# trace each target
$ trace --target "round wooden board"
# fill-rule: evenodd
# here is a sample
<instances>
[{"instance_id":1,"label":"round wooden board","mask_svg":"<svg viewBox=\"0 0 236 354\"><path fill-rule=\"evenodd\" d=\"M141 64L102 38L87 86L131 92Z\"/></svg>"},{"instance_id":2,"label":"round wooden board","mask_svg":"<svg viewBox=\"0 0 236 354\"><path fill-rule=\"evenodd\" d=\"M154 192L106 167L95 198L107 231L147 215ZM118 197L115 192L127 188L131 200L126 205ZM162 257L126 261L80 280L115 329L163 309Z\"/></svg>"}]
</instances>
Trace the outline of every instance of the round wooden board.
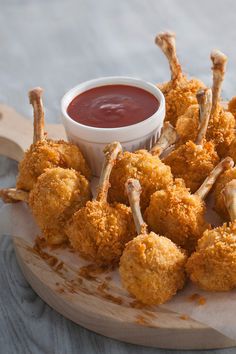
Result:
<instances>
[{"instance_id":1,"label":"round wooden board","mask_svg":"<svg viewBox=\"0 0 236 354\"><path fill-rule=\"evenodd\" d=\"M206 349L232 347L235 343L216 331L190 319L183 320L179 314L173 313L162 309L140 308L134 308L128 304L133 303L133 299L121 295L118 289L113 288L110 292L98 292L97 289L103 282L98 275L95 281L94 279L84 281L82 287L80 282L76 282L78 273L65 267L63 271L58 272L50 266L28 246L23 239L14 237L14 246L18 262L26 279L38 295L49 305L62 315L76 323L99 334L112 338L131 343L148 346L173 349ZM122 300L121 304L116 300Z\"/></svg>"},{"instance_id":2,"label":"round wooden board","mask_svg":"<svg viewBox=\"0 0 236 354\"><path fill-rule=\"evenodd\" d=\"M96 279L83 279L83 283L79 281L77 270L63 268L60 272L56 267L51 265L30 248L24 239L13 237L14 246L18 262L26 279L38 295L49 305L65 317L86 328L108 337L131 343L148 346L173 349L204 349L223 348L235 346L236 342L232 341L215 330L190 319L184 319L180 314L174 313L158 308L138 308L131 306L133 300L127 295L120 293L120 289L113 287L112 295L104 290L96 291L104 283L99 274ZM21 116L9 107L0 105L0 154L19 160L24 150L31 143L32 130L31 125ZM63 137L63 127L59 125L50 125L51 137ZM16 136L13 129L21 127L22 133Z\"/></svg>"}]
</instances>

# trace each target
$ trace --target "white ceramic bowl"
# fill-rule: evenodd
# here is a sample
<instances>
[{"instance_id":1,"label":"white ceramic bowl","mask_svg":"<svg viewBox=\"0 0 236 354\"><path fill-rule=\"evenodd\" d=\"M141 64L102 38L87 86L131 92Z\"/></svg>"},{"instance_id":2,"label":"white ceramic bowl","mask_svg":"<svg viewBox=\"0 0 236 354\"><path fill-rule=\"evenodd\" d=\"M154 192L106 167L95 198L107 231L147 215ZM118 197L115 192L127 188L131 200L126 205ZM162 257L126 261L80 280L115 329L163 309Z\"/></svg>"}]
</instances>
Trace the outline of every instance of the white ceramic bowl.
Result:
<instances>
[{"instance_id":1,"label":"white ceramic bowl","mask_svg":"<svg viewBox=\"0 0 236 354\"><path fill-rule=\"evenodd\" d=\"M105 77L85 82L76 86L65 94L61 101L62 119L66 132L68 140L79 146L92 170L94 176L99 176L100 174L104 155L103 154L104 146L113 141L118 141L121 143L124 150L133 151L144 148L149 150L157 140L162 126L165 115L165 100L161 91L153 84L141 80L128 77ZM75 97L83 92L96 87L107 85L115 85L113 84L127 85L141 88L149 92L159 100L160 104L159 108L152 116L141 122L128 126L116 128L99 128L83 125L75 121L68 115L67 110L68 106Z\"/></svg>"}]
</instances>

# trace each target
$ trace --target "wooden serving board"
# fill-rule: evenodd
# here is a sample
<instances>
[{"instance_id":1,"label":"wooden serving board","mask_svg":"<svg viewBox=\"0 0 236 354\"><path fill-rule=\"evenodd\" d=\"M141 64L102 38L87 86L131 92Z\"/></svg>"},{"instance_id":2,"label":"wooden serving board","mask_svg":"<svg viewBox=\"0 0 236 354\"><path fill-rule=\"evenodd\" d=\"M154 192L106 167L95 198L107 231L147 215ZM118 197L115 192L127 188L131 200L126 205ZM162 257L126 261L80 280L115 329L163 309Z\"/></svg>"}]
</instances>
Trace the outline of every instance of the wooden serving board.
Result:
<instances>
[{"instance_id":1,"label":"wooden serving board","mask_svg":"<svg viewBox=\"0 0 236 354\"><path fill-rule=\"evenodd\" d=\"M48 304L62 315L80 325L105 336L131 343L161 348L178 349L203 349L222 348L235 346L236 342L229 339L215 330L181 315L159 308L141 308L135 305L134 300L120 288L116 287L113 283L105 284L104 277L111 278L105 274L97 274L95 278L86 277L82 279L78 276L78 270L64 265L61 269L59 264L43 259L27 243L23 238L13 237L14 246L18 262L27 280L38 295ZM17 113L11 108L0 104L0 154L7 156L18 161L22 158L24 150L31 144L32 136L32 123ZM62 125L47 125L48 136L54 138L65 138L65 133Z\"/></svg>"}]
</instances>

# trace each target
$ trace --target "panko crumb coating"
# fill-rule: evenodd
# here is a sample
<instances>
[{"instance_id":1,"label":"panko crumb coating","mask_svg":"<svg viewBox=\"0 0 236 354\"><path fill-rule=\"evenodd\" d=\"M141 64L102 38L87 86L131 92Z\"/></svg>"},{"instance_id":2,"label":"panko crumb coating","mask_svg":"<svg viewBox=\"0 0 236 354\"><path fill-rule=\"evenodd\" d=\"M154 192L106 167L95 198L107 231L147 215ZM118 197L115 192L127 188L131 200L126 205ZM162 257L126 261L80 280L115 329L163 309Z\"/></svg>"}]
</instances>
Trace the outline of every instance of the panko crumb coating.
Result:
<instances>
[{"instance_id":1,"label":"panko crumb coating","mask_svg":"<svg viewBox=\"0 0 236 354\"><path fill-rule=\"evenodd\" d=\"M226 111L218 104L216 112L211 116L206 136L206 139L214 142L217 152L220 157L225 157L229 155L229 149L231 144L235 137L235 119L231 112Z\"/></svg>"},{"instance_id":2,"label":"panko crumb coating","mask_svg":"<svg viewBox=\"0 0 236 354\"><path fill-rule=\"evenodd\" d=\"M191 192L193 193L198 189L205 179L214 168L217 164L219 162L219 158L215 150L214 144L211 142L204 142L203 145L197 145L191 141L188 141L186 144L182 145L172 152L165 158L162 160L165 164L171 167L171 172L175 178L182 178L185 182L187 188L190 188Z\"/></svg>"},{"instance_id":3,"label":"panko crumb coating","mask_svg":"<svg viewBox=\"0 0 236 354\"><path fill-rule=\"evenodd\" d=\"M197 104L196 94L200 89L205 88L204 83L194 78L189 80L183 75L179 81L172 82L172 81L164 84L158 85L165 97L166 103L166 112L165 121L169 121L175 127L178 117L179 117L185 114L186 110L191 106Z\"/></svg>"},{"instance_id":4,"label":"panko crumb coating","mask_svg":"<svg viewBox=\"0 0 236 354\"><path fill-rule=\"evenodd\" d=\"M189 190L185 187L184 182L180 179L176 179L174 184L162 190L155 192L151 197L149 206L146 210L144 217L151 230L158 234L166 236L179 246L185 248L190 254L195 248L198 240L206 229L210 228L210 226L205 220L205 215L206 209L204 201L199 196L189 193Z\"/></svg>"},{"instance_id":5,"label":"panko crumb coating","mask_svg":"<svg viewBox=\"0 0 236 354\"><path fill-rule=\"evenodd\" d=\"M23 159L19 165L19 173L17 179L17 188L29 191L31 190L36 182L38 177L48 168L60 167L65 168L71 168L79 172L87 178L90 178L91 174L90 170L80 150L76 145L66 142L62 140L57 141L47 140L43 140L32 144L28 151L27 150Z\"/></svg>"},{"instance_id":6,"label":"panko crumb coating","mask_svg":"<svg viewBox=\"0 0 236 354\"><path fill-rule=\"evenodd\" d=\"M191 280L201 288L208 291L228 291L236 287L236 223L235 221L227 225L226 222L223 226L210 230L206 230L201 238L198 242L197 250L191 256L188 260L186 266L186 270Z\"/></svg>"},{"instance_id":7,"label":"panko crumb coating","mask_svg":"<svg viewBox=\"0 0 236 354\"><path fill-rule=\"evenodd\" d=\"M214 192L214 202L215 200L214 208L219 215L224 219L222 220L229 221L230 217L224 201L224 198L222 193L227 183L231 181L236 178L236 167L229 169L222 174L218 179L215 185Z\"/></svg>"},{"instance_id":8,"label":"panko crumb coating","mask_svg":"<svg viewBox=\"0 0 236 354\"><path fill-rule=\"evenodd\" d=\"M232 113L235 119L236 119L236 96L235 96L233 97L232 97L230 101L228 103L228 111Z\"/></svg>"},{"instance_id":9,"label":"panko crumb coating","mask_svg":"<svg viewBox=\"0 0 236 354\"><path fill-rule=\"evenodd\" d=\"M232 151L235 147L236 143L232 149L231 146L235 137L235 119L231 112L225 111L218 103L217 111L211 116L206 134L207 140L214 142L215 147L218 154L221 157L231 156L236 158L236 152ZM178 144L183 144L189 140L195 141L197 136L198 126L198 114L197 105L192 105L194 106L189 107L185 113L185 114L179 117L176 124L176 130L180 138ZM231 150L231 153L228 152Z\"/></svg>"},{"instance_id":10,"label":"panko crumb coating","mask_svg":"<svg viewBox=\"0 0 236 354\"><path fill-rule=\"evenodd\" d=\"M229 149L229 156L232 157L232 158L236 164L236 136L231 143Z\"/></svg>"},{"instance_id":11,"label":"panko crumb coating","mask_svg":"<svg viewBox=\"0 0 236 354\"><path fill-rule=\"evenodd\" d=\"M112 202L119 202L127 205L129 204L128 197L125 191L125 184L128 178L135 178L139 180L142 188L141 201L141 209L145 210L149 203L150 197L156 190L163 188L173 183L173 179L170 167L164 164L157 155L151 155L147 150L141 150L134 152L125 152L119 155L118 159L111 173L110 181L111 185L109 192L109 200Z\"/></svg>"},{"instance_id":12,"label":"panko crumb coating","mask_svg":"<svg viewBox=\"0 0 236 354\"><path fill-rule=\"evenodd\" d=\"M68 240L64 230L65 224L72 215L76 211L85 205L87 201L92 197L88 180L78 172L74 170L57 167L45 170L45 172L40 175L29 195L29 204L38 225L41 229L49 245L58 245Z\"/></svg>"},{"instance_id":13,"label":"panko crumb coating","mask_svg":"<svg viewBox=\"0 0 236 354\"><path fill-rule=\"evenodd\" d=\"M107 203L97 201L87 202L86 206L74 214L72 220L68 224L66 232L73 248L80 253L83 257L100 265L115 265L118 263L126 243L136 236L135 228L130 208L122 204L117 203L110 205Z\"/></svg>"},{"instance_id":14,"label":"panko crumb coating","mask_svg":"<svg viewBox=\"0 0 236 354\"><path fill-rule=\"evenodd\" d=\"M187 257L175 244L168 239L151 232L150 234L139 235L127 244L122 256L121 256L119 269L122 285L141 302L148 305L156 305L164 303L172 298L179 289L183 288L185 281L185 274L184 267Z\"/></svg>"},{"instance_id":15,"label":"panko crumb coating","mask_svg":"<svg viewBox=\"0 0 236 354\"><path fill-rule=\"evenodd\" d=\"M199 126L199 107L198 103L193 105L189 106L184 114L178 117L178 119L176 123L176 131L179 137L178 144L179 145L181 145L185 143L190 140L195 142L198 134Z\"/></svg>"}]
</instances>

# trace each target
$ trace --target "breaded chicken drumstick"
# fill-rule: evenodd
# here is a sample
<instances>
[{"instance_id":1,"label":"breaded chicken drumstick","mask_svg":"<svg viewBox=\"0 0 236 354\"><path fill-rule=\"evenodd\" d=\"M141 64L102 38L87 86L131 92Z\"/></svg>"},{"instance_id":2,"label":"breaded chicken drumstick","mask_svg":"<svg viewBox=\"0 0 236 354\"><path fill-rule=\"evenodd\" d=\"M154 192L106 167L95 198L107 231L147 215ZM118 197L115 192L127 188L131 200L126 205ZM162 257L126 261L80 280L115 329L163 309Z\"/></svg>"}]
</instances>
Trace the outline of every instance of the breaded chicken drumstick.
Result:
<instances>
[{"instance_id":1,"label":"breaded chicken drumstick","mask_svg":"<svg viewBox=\"0 0 236 354\"><path fill-rule=\"evenodd\" d=\"M34 217L43 234L48 245L60 245L68 240L64 229L67 222L77 210L84 206L91 197L90 185L87 179L77 171L70 169L56 167L54 168L46 169L38 178L30 192L16 189L6 189L0 190L0 196L5 202L20 201L28 202Z\"/></svg>"},{"instance_id":2,"label":"breaded chicken drumstick","mask_svg":"<svg viewBox=\"0 0 236 354\"><path fill-rule=\"evenodd\" d=\"M152 148L150 152L144 149L133 152L126 152L119 154L118 158L112 171L110 179L111 185L109 192L109 200L112 202L119 202L127 205L129 204L128 197L125 190L125 184L128 178L138 178L142 187L141 202L141 207L143 212L148 205L151 195L157 190L164 188L168 185L173 183L173 179L170 167L165 165L158 156L171 145L175 143L177 135L174 129L169 122L166 122L163 127L161 135L156 145Z\"/></svg>"},{"instance_id":3,"label":"breaded chicken drumstick","mask_svg":"<svg viewBox=\"0 0 236 354\"><path fill-rule=\"evenodd\" d=\"M97 196L95 200L87 202L86 206L74 214L67 227L67 235L74 249L80 253L83 257L99 265L110 266L118 263L126 243L132 239L136 234L131 212L130 208L125 205L117 203L109 204L107 201L107 195L109 187L109 179L111 171L118 154L122 149L120 143L114 142L106 147L104 151L105 157L103 168L100 179Z\"/></svg>"},{"instance_id":4,"label":"breaded chicken drumstick","mask_svg":"<svg viewBox=\"0 0 236 354\"><path fill-rule=\"evenodd\" d=\"M204 200L211 189L217 178L223 171L232 167L233 163L232 158L226 158L220 162L205 180L200 188L193 194L190 193L181 179L176 179L174 184L162 190L155 192L151 197L150 204L145 213L145 219L150 229L169 238L179 246L185 249L190 253L194 251L198 240L206 229L210 228L210 225L206 222L205 217L206 208Z\"/></svg>"},{"instance_id":5,"label":"breaded chicken drumstick","mask_svg":"<svg viewBox=\"0 0 236 354\"><path fill-rule=\"evenodd\" d=\"M182 178L185 182L187 188L189 188L193 194L200 186L219 161L219 158L215 150L213 142L206 142L205 137L211 110L212 96L210 88L198 92L197 97L199 106L200 124L195 143L193 141L189 141L182 145L172 152L163 160L165 164L171 167L171 172L175 178Z\"/></svg>"},{"instance_id":6,"label":"breaded chicken drumstick","mask_svg":"<svg viewBox=\"0 0 236 354\"><path fill-rule=\"evenodd\" d=\"M211 140L215 143L216 150L220 157L230 156L234 159L236 159L236 152L234 153L236 142L233 143L234 136L235 120L230 111L226 111L220 101L220 96L222 84L224 78L227 58L223 53L218 50L214 50L211 54L213 77L212 92L213 92L211 113L208 127L206 135L207 140ZM189 140L195 140L197 136L198 126L198 107L195 105L191 105L183 115L178 118L176 125L176 130L179 137L178 144L183 144ZM232 102L230 107L232 108L233 102ZM232 146L232 148L230 147L232 142ZM232 152L228 148L232 149Z\"/></svg>"},{"instance_id":7,"label":"breaded chicken drumstick","mask_svg":"<svg viewBox=\"0 0 236 354\"><path fill-rule=\"evenodd\" d=\"M231 220L228 224L226 223L221 226L211 230L206 230L198 242L198 244L196 252L192 254L187 263L186 268L191 280L201 288L208 291L228 291L236 287L236 180L233 180L225 186L224 194L225 200Z\"/></svg>"},{"instance_id":8,"label":"breaded chicken drumstick","mask_svg":"<svg viewBox=\"0 0 236 354\"><path fill-rule=\"evenodd\" d=\"M125 249L121 257L119 270L122 284L130 293L143 303L149 305L158 305L164 303L172 298L176 293L180 289L185 285L185 273L184 268L187 258L184 252L179 248L168 238L155 234L154 232L148 233L147 227L142 218L139 204L141 189L138 180L130 179L127 182L126 187L129 198L138 235L126 245Z\"/></svg>"},{"instance_id":9,"label":"breaded chicken drumstick","mask_svg":"<svg viewBox=\"0 0 236 354\"><path fill-rule=\"evenodd\" d=\"M184 114L187 108L193 104L197 103L196 98L196 94L198 90L204 88L205 86L202 82L194 78L189 80L187 78L183 73L176 52L175 34L171 32L163 32L158 34L155 40L156 44L160 47L164 54L167 58L169 63L171 74L171 79L169 82L159 85L159 87L163 93L165 97L166 101L166 116L165 120L170 121L173 126L175 126L178 117Z\"/></svg>"},{"instance_id":10,"label":"breaded chicken drumstick","mask_svg":"<svg viewBox=\"0 0 236 354\"><path fill-rule=\"evenodd\" d=\"M56 141L50 140L45 138L44 127L44 110L42 100L42 88L35 88L29 92L29 98L34 110L34 132L33 143L25 153L23 160L19 163L19 173L17 179L17 188L29 191L32 189L39 176L48 168L58 167L67 168L71 168L83 174L86 178L90 178L91 174L86 162L79 148L75 145L62 140Z\"/></svg>"}]
</instances>

